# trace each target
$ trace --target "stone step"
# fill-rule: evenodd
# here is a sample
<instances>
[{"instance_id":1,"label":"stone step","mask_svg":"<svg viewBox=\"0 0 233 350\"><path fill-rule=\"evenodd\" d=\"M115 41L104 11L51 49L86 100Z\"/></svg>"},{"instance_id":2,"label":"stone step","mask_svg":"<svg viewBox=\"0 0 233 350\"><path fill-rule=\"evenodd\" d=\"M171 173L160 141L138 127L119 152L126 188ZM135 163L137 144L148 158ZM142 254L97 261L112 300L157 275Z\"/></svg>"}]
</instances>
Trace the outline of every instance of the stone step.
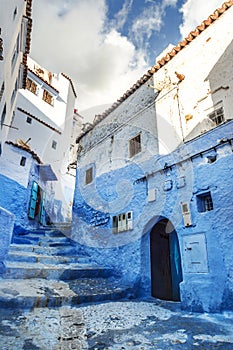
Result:
<instances>
[{"instance_id":1,"label":"stone step","mask_svg":"<svg viewBox=\"0 0 233 350\"><path fill-rule=\"evenodd\" d=\"M72 241L65 237L61 237L54 239L53 239L50 237L45 237L41 238L32 236L27 235L29 236L24 236L14 237L13 242L15 244L22 244L20 245L27 244L36 244L40 246L75 246L75 243Z\"/></svg>"},{"instance_id":2,"label":"stone step","mask_svg":"<svg viewBox=\"0 0 233 350\"><path fill-rule=\"evenodd\" d=\"M30 309L36 307L48 307L73 306L84 303L112 300L116 300L133 297L133 292L130 287L118 285L116 281L101 279L103 278L95 279L81 279L72 284L62 281L50 281L42 279L28 279L8 280L0 279L0 308L21 309Z\"/></svg>"},{"instance_id":3,"label":"stone step","mask_svg":"<svg viewBox=\"0 0 233 350\"><path fill-rule=\"evenodd\" d=\"M77 248L74 246L55 246L41 246L34 244L20 244L14 243L10 245L10 252L22 251L26 252L32 252L40 254L50 255L54 255L63 256L68 254L73 255L77 255Z\"/></svg>"},{"instance_id":4,"label":"stone step","mask_svg":"<svg viewBox=\"0 0 233 350\"><path fill-rule=\"evenodd\" d=\"M21 262L26 262L48 264L61 264L80 263L90 263L90 257L86 256L70 255L65 256L51 255L40 254L29 251L10 251L7 258L6 262L12 262L16 261Z\"/></svg>"},{"instance_id":5,"label":"stone step","mask_svg":"<svg viewBox=\"0 0 233 350\"><path fill-rule=\"evenodd\" d=\"M65 264L48 264L36 263L16 262L6 261L6 272L3 277L6 279L30 279L37 278L55 280L72 280L82 278L108 277L111 276L112 272L110 269L92 264L83 264L79 263Z\"/></svg>"}]
</instances>

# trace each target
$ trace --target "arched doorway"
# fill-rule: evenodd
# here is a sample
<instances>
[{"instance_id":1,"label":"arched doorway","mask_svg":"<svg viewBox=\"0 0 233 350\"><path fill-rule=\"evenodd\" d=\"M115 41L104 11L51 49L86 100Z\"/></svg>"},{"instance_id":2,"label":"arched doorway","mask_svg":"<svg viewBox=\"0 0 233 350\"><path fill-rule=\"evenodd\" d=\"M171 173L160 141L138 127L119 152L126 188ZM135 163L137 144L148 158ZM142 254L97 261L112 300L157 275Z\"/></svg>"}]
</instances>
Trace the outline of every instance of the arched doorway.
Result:
<instances>
[{"instance_id":1,"label":"arched doorway","mask_svg":"<svg viewBox=\"0 0 233 350\"><path fill-rule=\"evenodd\" d=\"M182 273L180 252L178 239L177 234L175 230L170 221L166 219L161 219L152 229L150 235L151 270L151 276L152 296L161 299L165 300L178 301L180 300L180 295L179 284L182 280Z\"/></svg>"}]
</instances>

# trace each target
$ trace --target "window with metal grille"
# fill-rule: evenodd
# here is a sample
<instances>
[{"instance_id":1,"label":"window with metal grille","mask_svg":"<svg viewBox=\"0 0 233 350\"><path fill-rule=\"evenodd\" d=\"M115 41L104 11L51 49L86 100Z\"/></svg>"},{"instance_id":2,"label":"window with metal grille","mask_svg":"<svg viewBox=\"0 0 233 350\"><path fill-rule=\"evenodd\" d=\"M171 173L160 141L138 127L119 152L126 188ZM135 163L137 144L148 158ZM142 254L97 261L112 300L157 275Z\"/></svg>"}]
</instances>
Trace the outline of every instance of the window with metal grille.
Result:
<instances>
[{"instance_id":1,"label":"window with metal grille","mask_svg":"<svg viewBox=\"0 0 233 350\"><path fill-rule=\"evenodd\" d=\"M196 196L197 200L197 206L198 212L204 212L213 210L213 203L212 199L211 192L207 192Z\"/></svg>"},{"instance_id":2,"label":"window with metal grille","mask_svg":"<svg viewBox=\"0 0 233 350\"><path fill-rule=\"evenodd\" d=\"M85 183L86 185L91 183L93 180L93 169L91 166L90 168L86 170L85 177Z\"/></svg>"},{"instance_id":3,"label":"window with metal grille","mask_svg":"<svg viewBox=\"0 0 233 350\"><path fill-rule=\"evenodd\" d=\"M137 154L141 152L141 134L138 134L137 136L129 140L129 156L130 158Z\"/></svg>"},{"instance_id":4,"label":"window with metal grille","mask_svg":"<svg viewBox=\"0 0 233 350\"><path fill-rule=\"evenodd\" d=\"M34 94L37 94L38 89L37 88L37 84L29 78L27 78L26 85L27 90L28 90Z\"/></svg>"},{"instance_id":5,"label":"window with metal grille","mask_svg":"<svg viewBox=\"0 0 233 350\"><path fill-rule=\"evenodd\" d=\"M216 126L222 124L225 120L224 115L224 111L223 106L219 106L221 107L216 108L214 111L209 114L208 115L208 116L211 120Z\"/></svg>"},{"instance_id":6,"label":"window with metal grille","mask_svg":"<svg viewBox=\"0 0 233 350\"><path fill-rule=\"evenodd\" d=\"M22 156L22 157L20 161L20 166L25 166L26 162L26 157Z\"/></svg>"},{"instance_id":7,"label":"window with metal grille","mask_svg":"<svg viewBox=\"0 0 233 350\"><path fill-rule=\"evenodd\" d=\"M53 106L54 100L52 95L46 90L43 91L43 95L42 99L47 103Z\"/></svg>"},{"instance_id":8,"label":"window with metal grille","mask_svg":"<svg viewBox=\"0 0 233 350\"><path fill-rule=\"evenodd\" d=\"M130 212L123 213L112 217L112 231L113 233L117 233L132 230L133 228L133 219L132 214L133 214L130 210Z\"/></svg>"}]
</instances>

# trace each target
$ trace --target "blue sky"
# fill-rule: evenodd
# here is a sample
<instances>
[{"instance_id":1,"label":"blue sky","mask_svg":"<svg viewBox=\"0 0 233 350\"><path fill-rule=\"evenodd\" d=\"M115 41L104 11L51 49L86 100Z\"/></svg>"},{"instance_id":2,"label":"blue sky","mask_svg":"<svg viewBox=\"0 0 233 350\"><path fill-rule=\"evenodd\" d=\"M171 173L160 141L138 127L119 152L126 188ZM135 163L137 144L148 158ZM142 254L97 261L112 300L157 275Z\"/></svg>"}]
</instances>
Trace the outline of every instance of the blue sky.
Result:
<instances>
[{"instance_id":1,"label":"blue sky","mask_svg":"<svg viewBox=\"0 0 233 350\"><path fill-rule=\"evenodd\" d=\"M170 44L176 45L185 36L218 8L222 5L223 0L89 0L34 0L33 5L33 29L31 51L31 57L44 67L56 73L63 72L69 75L75 84L78 94L77 107L81 114L89 115L90 108L94 108L91 114L98 113L105 109L105 105L113 103L129 88L154 64L157 56Z\"/></svg>"}]
</instances>

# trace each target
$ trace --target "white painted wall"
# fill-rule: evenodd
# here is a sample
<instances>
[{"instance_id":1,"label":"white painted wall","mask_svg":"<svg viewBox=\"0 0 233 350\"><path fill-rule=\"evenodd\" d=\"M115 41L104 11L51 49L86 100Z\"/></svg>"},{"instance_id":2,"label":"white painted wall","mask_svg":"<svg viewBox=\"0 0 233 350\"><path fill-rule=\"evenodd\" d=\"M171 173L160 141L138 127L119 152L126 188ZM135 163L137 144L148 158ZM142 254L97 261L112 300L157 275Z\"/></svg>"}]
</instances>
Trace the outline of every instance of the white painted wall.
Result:
<instances>
[{"instance_id":1,"label":"white painted wall","mask_svg":"<svg viewBox=\"0 0 233 350\"><path fill-rule=\"evenodd\" d=\"M233 6L214 22L189 44L154 74L154 86L161 90L156 102L156 110L158 127L159 147L159 153L164 154L168 153L177 147L182 140L193 138L211 128L213 125L206 116L211 112L211 108L219 101L223 102L225 117L227 119L232 119L232 111L233 69L232 65L233 45L232 41L233 33L232 21L233 15ZM185 75L185 79L178 84L178 79L175 72ZM186 115L192 115L191 119L186 121Z\"/></svg>"},{"instance_id":2,"label":"white painted wall","mask_svg":"<svg viewBox=\"0 0 233 350\"><path fill-rule=\"evenodd\" d=\"M22 17L25 15L26 4L26 0L14 0L8 1L4 0L0 0L0 20L1 32L0 36L3 40L3 54L4 60L0 62L0 90L4 81L5 87L4 93L0 102L0 120L6 103L6 116L4 124L10 125L16 99L17 91L14 99L12 99L12 94L15 89L15 85L19 74L19 69L22 58L22 51L26 49L21 46L25 33L21 32ZM2 143L2 147L7 138L7 135L10 127L4 126L0 132L0 142ZM12 58L14 54L17 37L18 39L19 49L15 57L14 63L12 66Z\"/></svg>"},{"instance_id":3,"label":"white painted wall","mask_svg":"<svg viewBox=\"0 0 233 350\"><path fill-rule=\"evenodd\" d=\"M53 197L63 202L64 210L64 217L68 211L70 217L71 209L70 201L72 201L75 182L75 178L67 173L67 167L69 163L69 157L70 147L72 140L73 120L75 100L75 96L71 86L70 81L61 74L54 74L48 71L33 60L29 58L28 63L30 70L35 71L35 74L28 70L28 77L38 85L37 93L36 95L28 90L20 89L16 105L15 113L8 139L15 143L19 138L25 142L30 138L28 144L31 148L41 159L46 164L50 164L58 180L51 184L55 193ZM44 89L48 90L54 97L54 102L52 106L42 99ZM32 118L31 124L27 123L27 114L22 112L18 108L22 109L38 119ZM53 141L57 142L56 149L52 148ZM42 77L38 77L39 71Z\"/></svg>"},{"instance_id":4,"label":"white painted wall","mask_svg":"<svg viewBox=\"0 0 233 350\"><path fill-rule=\"evenodd\" d=\"M149 86L152 82L148 82L137 90L134 94L129 97L104 119L95 126L87 135L82 138L80 143L81 147L81 167L88 165L90 163L96 163L96 177L101 174L124 166L131 163L138 163L151 157L151 155L157 152L157 133L156 118L154 104L155 95L153 89ZM133 157L129 158L129 140L139 134L141 132L142 151Z\"/></svg>"},{"instance_id":5,"label":"white painted wall","mask_svg":"<svg viewBox=\"0 0 233 350\"><path fill-rule=\"evenodd\" d=\"M0 171L2 175L7 177L18 183L24 187L27 188L29 179L30 171L33 161L32 156L28 153L13 146L6 144L4 150L2 157L0 157ZM26 161L25 166L20 166L20 163L22 156L26 157Z\"/></svg>"}]
</instances>

